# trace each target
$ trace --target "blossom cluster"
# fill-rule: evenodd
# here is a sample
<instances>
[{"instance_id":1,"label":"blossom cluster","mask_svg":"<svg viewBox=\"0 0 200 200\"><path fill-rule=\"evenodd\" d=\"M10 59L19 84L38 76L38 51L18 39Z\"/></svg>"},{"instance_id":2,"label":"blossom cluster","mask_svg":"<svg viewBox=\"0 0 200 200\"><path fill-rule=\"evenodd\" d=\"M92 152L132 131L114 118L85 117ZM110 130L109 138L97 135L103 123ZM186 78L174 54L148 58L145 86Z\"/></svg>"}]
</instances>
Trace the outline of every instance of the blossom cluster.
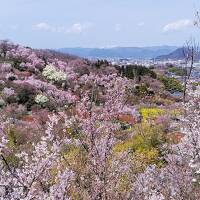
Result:
<instances>
[{"instance_id":1,"label":"blossom cluster","mask_svg":"<svg viewBox=\"0 0 200 200\"><path fill-rule=\"evenodd\" d=\"M58 71L55 67L51 65L47 65L43 70L42 75L48 79L48 80L57 82L61 81L65 81L66 79L66 74L61 71Z\"/></svg>"},{"instance_id":2,"label":"blossom cluster","mask_svg":"<svg viewBox=\"0 0 200 200\"><path fill-rule=\"evenodd\" d=\"M35 102L40 105L43 105L49 101L49 100L46 96L42 95L38 94L40 95L37 95L35 98Z\"/></svg>"}]
</instances>

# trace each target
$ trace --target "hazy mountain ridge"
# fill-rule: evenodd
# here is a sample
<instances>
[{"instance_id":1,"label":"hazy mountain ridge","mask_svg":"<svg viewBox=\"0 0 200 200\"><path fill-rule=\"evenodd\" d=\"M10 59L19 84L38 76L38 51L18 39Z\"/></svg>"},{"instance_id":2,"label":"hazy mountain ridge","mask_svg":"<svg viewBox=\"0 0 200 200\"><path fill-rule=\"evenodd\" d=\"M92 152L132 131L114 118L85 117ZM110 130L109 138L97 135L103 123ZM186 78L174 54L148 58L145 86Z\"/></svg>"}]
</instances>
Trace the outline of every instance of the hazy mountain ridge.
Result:
<instances>
[{"instance_id":1,"label":"hazy mountain ridge","mask_svg":"<svg viewBox=\"0 0 200 200\"><path fill-rule=\"evenodd\" d=\"M179 48L172 52L168 54L164 55L163 55L156 57L156 60L180 60L184 59L185 55L184 57L184 48L182 47L183 48ZM196 59L200 59L200 52L199 52L197 57L196 58Z\"/></svg>"},{"instance_id":2,"label":"hazy mountain ridge","mask_svg":"<svg viewBox=\"0 0 200 200\"><path fill-rule=\"evenodd\" d=\"M171 46L154 46L152 47L123 47L103 48L84 48L80 47L70 48L65 48L57 49L57 51L78 56L88 58L119 58L144 59L149 59L153 58L170 53L177 49L179 47Z\"/></svg>"},{"instance_id":3,"label":"hazy mountain ridge","mask_svg":"<svg viewBox=\"0 0 200 200\"><path fill-rule=\"evenodd\" d=\"M184 50L183 48L179 48L174 51L168 54L164 55L162 55L155 58L158 60L169 60L170 59L175 60L179 60L184 58L184 52L183 54Z\"/></svg>"}]
</instances>

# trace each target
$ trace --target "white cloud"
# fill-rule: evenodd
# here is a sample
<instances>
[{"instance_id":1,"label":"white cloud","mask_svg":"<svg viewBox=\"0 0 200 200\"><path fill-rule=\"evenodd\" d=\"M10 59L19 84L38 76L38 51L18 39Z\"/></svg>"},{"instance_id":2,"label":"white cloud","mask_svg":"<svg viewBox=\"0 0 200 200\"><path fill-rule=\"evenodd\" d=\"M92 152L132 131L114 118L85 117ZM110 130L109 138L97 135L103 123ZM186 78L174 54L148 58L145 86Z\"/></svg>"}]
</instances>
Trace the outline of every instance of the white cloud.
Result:
<instances>
[{"instance_id":1,"label":"white cloud","mask_svg":"<svg viewBox=\"0 0 200 200\"><path fill-rule=\"evenodd\" d=\"M141 22L137 24L139 27L143 27L145 25L144 22Z\"/></svg>"},{"instance_id":2,"label":"white cloud","mask_svg":"<svg viewBox=\"0 0 200 200\"><path fill-rule=\"evenodd\" d=\"M66 33L79 33L83 32L88 29L91 28L92 25L89 23L84 24L76 23L74 24L70 27L66 29Z\"/></svg>"},{"instance_id":3,"label":"white cloud","mask_svg":"<svg viewBox=\"0 0 200 200\"><path fill-rule=\"evenodd\" d=\"M92 24L88 23L83 24L79 23L72 24L72 25L68 27L62 26L53 26L47 23L43 22L36 24L32 27L34 27L34 29L44 31L54 32L61 33L81 33L89 29L90 27L91 29Z\"/></svg>"},{"instance_id":4,"label":"white cloud","mask_svg":"<svg viewBox=\"0 0 200 200\"><path fill-rule=\"evenodd\" d=\"M121 31L121 24L116 24L115 27L115 31L117 32Z\"/></svg>"},{"instance_id":5,"label":"white cloud","mask_svg":"<svg viewBox=\"0 0 200 200\"><path fill-rule=\"evenodd\" d=\"M40 22L42 23L39 23L35 25L34 24L34 28L38 30L51 31L53 32L56 31L56 28L44 22Z\"/></svg>"},{"instance_id":6,"label":"white cloud","mask_svg":"<svg viewBox=\"0 0 200 200\"><path fill-rule=\"evenodd\" d=\"M193 21L188 19L184 19L182 20L178 20L174 22L172 22L168 24L163 27L163 32L176 31L178 31L184 29L188 27L191 27L193 25Z\"/></svg>"}]
</instances>

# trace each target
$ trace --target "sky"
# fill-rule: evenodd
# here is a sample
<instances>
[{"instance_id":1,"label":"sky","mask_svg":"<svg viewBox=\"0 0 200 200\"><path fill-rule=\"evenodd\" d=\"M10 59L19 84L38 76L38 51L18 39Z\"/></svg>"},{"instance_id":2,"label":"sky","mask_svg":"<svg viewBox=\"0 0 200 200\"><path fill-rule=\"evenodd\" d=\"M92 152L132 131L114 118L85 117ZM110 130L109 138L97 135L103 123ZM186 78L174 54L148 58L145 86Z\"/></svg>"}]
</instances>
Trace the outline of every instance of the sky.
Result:
<instances>
[{"instance_id":1,"label":"sky","mask_svg":"<svg viewBox=\"0 0 200 200\"><path fill-rule=\"evenodd\" d=\"M200 42L200 29L193 26L195 11L200 9L200 0L0 0L0 40L4 39L8 39L15 43L36 48L52 48L75 47L97 47L101 48L105 47L124 46L128 47L169 45L182 46L185 41L193 37Z\"/></svg>"}]
</instances>

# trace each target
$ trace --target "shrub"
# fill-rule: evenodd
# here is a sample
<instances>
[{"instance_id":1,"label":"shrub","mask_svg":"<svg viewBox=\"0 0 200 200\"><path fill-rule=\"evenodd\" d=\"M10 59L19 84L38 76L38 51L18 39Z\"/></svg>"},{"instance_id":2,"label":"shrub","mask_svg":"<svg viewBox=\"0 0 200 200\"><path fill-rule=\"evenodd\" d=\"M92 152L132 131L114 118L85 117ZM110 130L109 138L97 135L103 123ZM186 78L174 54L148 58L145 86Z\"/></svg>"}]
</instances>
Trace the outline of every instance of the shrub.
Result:
<instances>
[{"instance_id":1,"label":"shrub","mask_svg":"<svg viewBox=\"0 0 200 200\"><path fill-rule=\"evenodd\" d=\"M17 80L16 76L9 76L8 79L10 81L12 81Z\"/></svg>"},{"instance_id":2,"label":"shrub","mask_svg":"<svg viewBox=\"0 0 200 200\"><path fill-rule=\"evenodd\" d=\"M46 96L42 95L41 96L40 94L35 97L35 102L43 107L44 107L49 100Z\"/></svg>"},{"instance_id":3,"label":"shrub","mask_svg":"<svg viewBox=\"0 0 200 200\"><path fill-rule=\"evenodd\" d=\"M2 163L5 164L6 167L6 164L7 164L12 167L17 167L19 164L19 159L14 153L10 153L10 154L5 156L5 159L7 163L5 163L5 161Z\"/></svg>"},{"instance_id":4,"label":"shrub","mask_svg":"<svg viewBox=\"0 0 200 200\"><path fill-rule=\"evenodd\" d=\"M6 105L5 101L2 99L0 99L0 108Z\"/></svg>"},{"instance_id":5,"label":"shrub","mask_svg":"<svg viewBox=\"0 0 200 200\"><path fill-rule=\"evenodd\" d=\"M164 85L166 90L170 92L181 92L183 91L183 87L179 81L177 79L169 77L163 76L162 76L159 78L160 80Z\"/></svg>"},{"instance_id":6,"label":"shrub","mask_svg":"<svg viewBox=\"0 0 200 200\"><path fill-rule=\"evenodd\" d=\"M65 81L66 79L66 75L65 73L61 71L57 71L57 69L55 67L51 65L47 65L43 70L42 75L48 79L48 80L57 82L61 81Z\"/></svg>"},{"instance_id":7,"label":"shrub","mask_svg":"<svg viewBox=\"0 0 200 200\"><path fill-rule=\"evenodd\" d=\"M185 75L185 70L183 68L177 67L171 67L167 70L172 73L173 73L178 76L181 76Z\"/></svg>"},{"instance_id":8,"label":"shrub","mask_svg":"<svg viewBox=\"0 0 200 200\"><path fill-rule=\"evenodd\" d=\"M8 104L17 103L18 101L17 97L14 95L12 95L8 97L7 96L6 101Z\"/></svg>"},{"instance_id":9,"label":"shrub","mask_svg":"<svg viewBox=\"0 0 200 200\"><path fill-rule=\"evenodd\" d=\"M136 85L134 89L134 94L138 96L143 96L148 94L148 88L146 84L139 84L141 85Z\"/></svg>"},{"instance_id":10,"label":"shrub","mask_svg":"<svg viewBox=\"0 0 200 200\"><path fill-rule=\"evenodd\" d=\"M48 100L50 101L46 102L45 107L50 111L56 111L58 107L56 106L58 106L55 102L51 100L52 101Z\"/></svg>"},{"instance_id":11,"label":"shrub","mask_svg":"<svg viewBox=\"0 0 200 200\"><path fill-rule=\"evenodd\" d=\"M147 75L155 79L157 76L155 72L148 68L144 66L136 65L131 65L124 67L123 65L122 67L116 66L116 68L119 72L119 73L128 78L132 79L136 78L140 79L142 75L143 76Z\"/></svg>"},{"instance_id":12,"label":"shrub","mask_svg":"<svg viewBox=\"0 0 200 200\"><path fill-rule=\"evenodd\" d=\"M25 143L25 139L21 133L18 133L20 132L16 129L12 127L9 129L8 136L8 146L12 148L17 147L22 144Z\"/></svg>"},{"instance_id":13,"label":"shrub","mask_svg":"<svg viewBox=\"0 0 200 200\"><path fill-rule=\"evenodd\" d=\"M195 86L200 86L200 82L193 82L192 85Z\"/></svg>"},{"instance_id":14,"label":"shrub","mask_svg":"<svg viewBox=\"0 0 200 200\"><path fill-rule=\"evenodd\" d=\"M155 94L155 93L151 88L150 90L148 84L144 83L143 83L139 85L136 85L133 91L134 95L139 96L144 96L148 95L151 96Z\"/></svg>"},{"instance_id":15,"label":"shrub","mask_svg":"<svg viewBox=\"0 0 200 200\"><path fill-rule=\"evenodd\" d=\"M150 125L144 122L142 126L138 125L135 126L135 134L133 137L126 140L122 142L118 142L114 147L114 151L115 153L119 153L127 151L131 153L135 157L136 161L140 163L140 165L144 166L144 168L147 164L154 163L160 165L162 161L164 160L160 159L161 152L160 145L164 143L165 142L165 138L163 133L163 129L162 127L157 125L153 126Z\"/></svg>"},{"instance_id":16,"label":"shrub","mask_svg":"<svg viewBox=\"0 0 200 200\"><path fill-rule=\"evenodd\" d=\"M29 111L31 107L35 102L34 103L35 90L34 88L27 84L23 85L17 92L18 92L17 97L19 105L20 104L26 105L26 106Z\"/></svg>"},{"instance_id":17,"label":"shrub","mask_svg":"<svg viewBox=\"0 0 200 200\"><path fill-rule=\"evenodd\" d=\"M5 86L5 82L2 80L0 80L0 91L2 91L3 90Z\"/></svg>"}]
</instances>

